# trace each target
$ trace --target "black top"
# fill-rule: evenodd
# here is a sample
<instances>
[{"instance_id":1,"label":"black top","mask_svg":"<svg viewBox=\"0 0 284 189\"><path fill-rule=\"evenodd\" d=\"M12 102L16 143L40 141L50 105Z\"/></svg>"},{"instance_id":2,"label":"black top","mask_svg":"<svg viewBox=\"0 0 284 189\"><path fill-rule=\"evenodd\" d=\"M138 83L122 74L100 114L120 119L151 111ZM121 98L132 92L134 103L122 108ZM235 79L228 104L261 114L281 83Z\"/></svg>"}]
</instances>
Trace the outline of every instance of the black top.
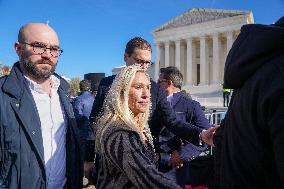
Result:
<instances>
[{"instance_id":1,"label":"black top","mask_svg":"<svg viewBox=\"0 0 284 189\"><path fill-rule=\"evenodd\" d=\"M113 123L108 127L103 135L103 142L102 140L103 149L100 154L100 162L98 182L96 188L101 189L110 189L114 188L118 189L129 188L127 189L138 188L145 189L146 188L161 188L166 189L181 188L157 170L155 163L157 160L156 155L150 143L142 142L138 134L125 126L121 121L118 121Z\"/></svg>"}]
</instances>

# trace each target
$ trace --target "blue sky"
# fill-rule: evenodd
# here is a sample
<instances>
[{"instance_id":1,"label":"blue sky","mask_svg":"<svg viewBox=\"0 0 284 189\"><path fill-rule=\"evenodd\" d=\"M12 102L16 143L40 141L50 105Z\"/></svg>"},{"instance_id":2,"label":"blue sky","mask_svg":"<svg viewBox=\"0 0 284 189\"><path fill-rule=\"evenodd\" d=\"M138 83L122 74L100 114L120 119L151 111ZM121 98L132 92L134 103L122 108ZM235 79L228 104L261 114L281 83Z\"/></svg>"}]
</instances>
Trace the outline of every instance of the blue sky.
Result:
<instances>
[{"instance_id":1,"label":"blue sky","mask_svg":"<svg viewBox=\"0 0 284 189\"><path fill-rule=\"evenodd\" d=\"M39 0L0 0L0 18L1 22L0 33L0 62L10 66L19 59L18 58L13 48L13 44L17 39L17 34L20 27L24 24L30 22L48 22L58 33L60 40L61 46L64 50L63 54L59 59L57 70L59 74L69 77L83 77L84 73L97 72L104 72L109 76L113 68L124 64L123 56L125 45L130 38L137 36L141 36L147 39L153 46L153 38L150 32L170 20L192 8L213 8L233 10L250 10L253 12L255 23L268 24L272 23L282 16L284 16L284 0L177 0L73 0L51 0L47 1ZM154 61L154 52L152 58Z\"/></svg>"}]
</instances>

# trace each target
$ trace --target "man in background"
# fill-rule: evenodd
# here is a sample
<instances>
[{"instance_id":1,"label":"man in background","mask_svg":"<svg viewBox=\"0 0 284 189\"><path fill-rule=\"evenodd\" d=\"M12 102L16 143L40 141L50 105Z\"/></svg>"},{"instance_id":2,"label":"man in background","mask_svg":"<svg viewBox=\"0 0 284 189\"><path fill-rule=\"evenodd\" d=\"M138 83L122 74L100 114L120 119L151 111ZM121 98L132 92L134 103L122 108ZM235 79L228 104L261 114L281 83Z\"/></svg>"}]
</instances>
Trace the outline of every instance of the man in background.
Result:
<instances>
[{"instance_id":1,"label":"man in background","mask_svg":"<svg viewBox=\"0 0 284 189\"><path fill-rule=\"evenodd\" d=\"M158 86L157 83L151 80L151 96L152 106L151 108L152 112L150 116L149 123L150 128L153 136L154 136L154 144L157 149L159 145L158 136L160 131L163 125L167 127L170 131L178 135L183 138L187 139L194 143L198 144L201 137L204 142L208 142L213 133L214 128L207 132L196 126L182 121L177 119L176 115L167 101L165 95L165 91ZM152 50L151 46L148 41L140 37L135 37L128 42L126 46L124 57L127 66L135 64L140 66L144 69L147 70L151 63L151 54ZM93 122L102 110L104 100L113 81L116 75L113 75L102 79L99 86L90 117L91 122Z\"/></svg>"},{"instance_id":2,"label":"man in background","mask_svg":"<svg viewBox=\"0 0 284 189\"><path fill-rule=\"evenodd\" d=\"M223 88L223 105L224 107L228 107L229 105L230 98L231 90L226 88Z\"/></svg>"},{"instance_id":3,"label":"man in background","mask_svg":"<svg viewBox=\"0 0 284 189\"><path fill-rule=\"evenodd\" d=\"M164 90L159 87L157 83L151 80L151 101L152 105L151 110L151 114L149 120L149 126L153 136L153 140L157 153L159 150L159 142L158 138L162 125L166 126L170 131L183 138L187 139L196 144L198 144L201 138L204 142L211 143L212 141L213 133L215 130L215 128L211 128L208 130L204 130L189 123L184 122L177 119L176 115L167 101L165 95ZM126 62L126 66L133 65L135 64L146 70L147 70L151 63L151 56L152 50L151 46L148 41L140 37L135 37L129 41L126 45L124 56L124 61ZM104 100L115 77L114 75L102 79L99 86L90 117L91 123L99 116L103 108L103 104Z\"/></svg>"},{"instance_id":4,"label":"man in background","mask_svg":"<svg viewBox=\"0 0 284 189\"><path fill-rule=\"evenodd\" d=\"M187 184L191 184L195 180L190 176L192 176L189 169L189 162L194 159L202 153L207 147L207 145L202 146L198 146L191 143L187 141L182 139L169 131L167 128L163 127L159 137L161 153L161 159L160 168L164 169L164 172L167 171L166 174L168 176L182 187ZM207 129L211 127L211 126L205 116L199 103L191 99L187 96L181 91L181 87L183 82L183 76L179 70L175 67L160 68L160 74L158 82L159 86L166 91L167 99L171 106L175 112L178 119L182 120L198 127L202 129Z\"/></svg>"},{"instance_id":5,"label":"man in background","mask_svg":"<svg viewBox=\"0 0 284 189\"><path fill-rule=\"evenodd\" d=\"M82 145L84 161L84 166L89 166L88 163L89 162L93 161L94 154L94 147L95 149L94 140L95 140L93 130L90 124L89 119L94 100L94 95L92 94L91 87L91 82L88 80L82 80L79 85L80 89L80 95L74 100L73 104L74 114L77 122L79 135ZM92 174L90 169L86 169L84 170L89 170L84 172L84 176L88 179L89 183L86 185L92 184L91 174ZM85 153L86 151L92 153Z\"/></svg>"}]
</instances>

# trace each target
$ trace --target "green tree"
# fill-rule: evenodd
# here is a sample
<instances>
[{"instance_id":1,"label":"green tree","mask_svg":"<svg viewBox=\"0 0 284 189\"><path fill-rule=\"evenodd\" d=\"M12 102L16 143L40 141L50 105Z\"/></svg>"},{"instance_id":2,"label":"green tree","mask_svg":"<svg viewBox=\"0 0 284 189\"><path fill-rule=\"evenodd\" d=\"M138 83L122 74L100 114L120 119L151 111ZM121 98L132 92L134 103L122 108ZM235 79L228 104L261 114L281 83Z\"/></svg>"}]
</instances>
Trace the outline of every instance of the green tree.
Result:
<instances>
[{"instance_id":1,"label":"green tree","mask_svg":"<svg viewBox=\"0 0 284 189\"><path fill-rule=\"evenodd\" d=\"M77 96L78 96L78 95L80 91L79 85L80 81L80 78L78 77L73 77L75 78L71 78L70 82L68 83L70 83L70 87L68 91L69 94L74 97Z\"/></svg>"}]
</instances>

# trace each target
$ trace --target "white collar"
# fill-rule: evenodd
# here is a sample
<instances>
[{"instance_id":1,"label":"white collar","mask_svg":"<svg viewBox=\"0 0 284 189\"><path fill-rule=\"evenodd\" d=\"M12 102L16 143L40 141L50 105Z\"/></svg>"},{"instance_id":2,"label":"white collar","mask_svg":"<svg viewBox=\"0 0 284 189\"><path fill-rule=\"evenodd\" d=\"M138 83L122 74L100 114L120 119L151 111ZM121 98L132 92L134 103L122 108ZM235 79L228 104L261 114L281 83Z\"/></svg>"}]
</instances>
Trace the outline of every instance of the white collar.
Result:
<instances>
[{"instance_id":1,"label":"white collar","mask_svg":"<svg viewBox=\"0 0 284 189\"><path fill-rule=\"evenodd\" d=\"M30 89L39 93L46 93L43 90L41 85L32 80L25 75L26 76L24 76ZM49 79L50 79L52 84L51 88L57 91L60 85L60 81L59 78L58 78L53 75L51 75Z\"/></svg>"}]
</instances>

